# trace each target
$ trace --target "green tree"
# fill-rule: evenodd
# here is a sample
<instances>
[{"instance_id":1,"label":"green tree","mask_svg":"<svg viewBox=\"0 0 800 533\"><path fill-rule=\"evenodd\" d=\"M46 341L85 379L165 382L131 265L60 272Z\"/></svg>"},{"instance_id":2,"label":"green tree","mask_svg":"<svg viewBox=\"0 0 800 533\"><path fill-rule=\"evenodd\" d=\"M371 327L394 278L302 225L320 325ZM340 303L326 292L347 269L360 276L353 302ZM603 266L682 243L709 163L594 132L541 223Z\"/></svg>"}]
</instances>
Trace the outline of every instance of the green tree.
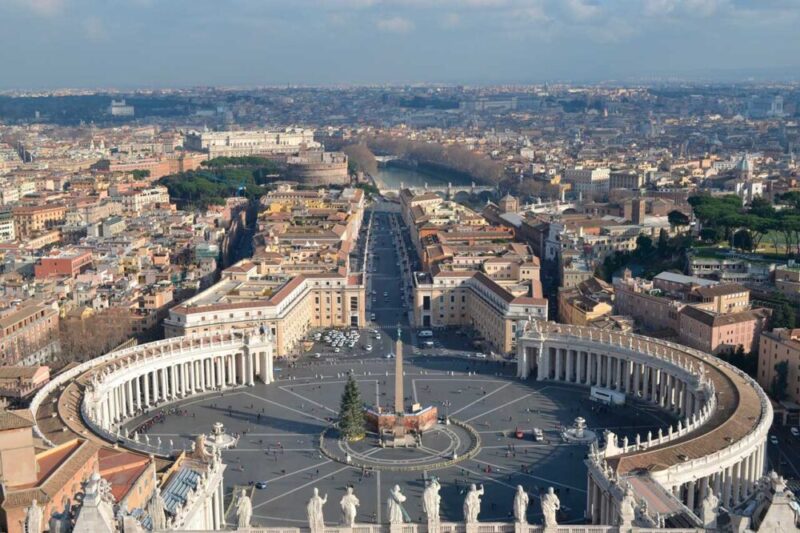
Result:
<instances>
[{"instance_id":1,"label":"green tree","mask_svg":"<svg viewBox=\"0 0 800 533\"><path fill-rule=\"evenodd\" d=\"M771 395L774 400L779 402L785 399L788 382L788 361L781 361L774 366L776 372L771 383Z\"/></svg>"},{"instance_id":2,"label":"green tree","mask_svg":"<svg viewBox=\"0 0 800 533\"><path fill-rule=\"evenodd\" d=\"M773 328L794 328L796 321L796 314L794 309L790 303L784 299L773 309L773 311L770 323Z\"/></svg>"},{"instance_id":3,"label":"green tree","mask_svg":"<svg viewBox=\"0 0 800 533\"><path fill-rule=\"evenodd\" d=\"M652 238L646 235L641 234L637 237L636 242L637 247L635 252L640 255L645 256L653 252L653 242Z\"/></svg>"},{"instance_id":4,"label":"green tree","mask_svg":"<svg viewBox=\"0 0 800 533\"><path fill-rule=\"evenodd\" d=\"M775 216L776 212L774 207L770 201L762 197L756 197L751 202L748 209L748 213L764 218L770 218Z\"/></svg>"},{"instance_id":5,"label":"green tree","mask_svg":"<svg viewBox=\"0 0 800 533\"><path fill-rule=\"evenodd\" d=\"M339 427L342 437L349 441L354 441L362 439L365 435L365 421L363 409L363 404L358 386L351 374L345 385L344 391L342 395L339 414Z\"/></svg>"},{"instance_id":6,"label":"green tree","mask_svg":"<svg viewBox=\"0 0 800 533\"><path fill-rule=\"evenodd\" d=\"M778 201L783 204L792 206L795 210L800 211L800 191L789 191L778 196Z\"/></svg>"},{"instance_id":7,"label":"green tree","mask_svg":"<svg viewBox=\"0 0 800 533\"><path fill-rule=\"evenodd\" d=\"M754 246L753 239L750 234L747 230L742 229L736 232L733 237L733 243L734 247L744 250L749 251L753 250Z\"/></svg>"},{"instance_id":8,"label":"green tree","mask_svg":"<svg viewBox=\"0 0 800 533\"><path fill-rule=\"evenodd\" d=\"M673 228L681 228L689 225L690 221L689 217L680 211L676 210L668 212L668 220L670 224Z\"/></svg>"}]
</instances>

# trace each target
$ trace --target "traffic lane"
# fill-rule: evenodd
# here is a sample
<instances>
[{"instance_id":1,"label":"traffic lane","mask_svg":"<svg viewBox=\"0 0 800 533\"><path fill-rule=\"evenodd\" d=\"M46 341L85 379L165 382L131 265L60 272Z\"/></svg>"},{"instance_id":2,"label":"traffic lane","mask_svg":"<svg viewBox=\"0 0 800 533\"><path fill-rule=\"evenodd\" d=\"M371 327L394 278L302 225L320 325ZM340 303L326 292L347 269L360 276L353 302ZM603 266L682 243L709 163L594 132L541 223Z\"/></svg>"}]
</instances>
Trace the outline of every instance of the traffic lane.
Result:
<instances>
[{"instance_id":1,"label":"traffic lane","mask_svg":"<svg viewBox=\"0 0 800 533\"><path fill-rule=\"evenodd\" d=\"M773 444L769 441L767 445L768 454L769 468L790 479L800 479L800 438L791 435L789 428L773 426L769 435L774 435L778 437L778 444Z\"/></svg>"}]
</instances>

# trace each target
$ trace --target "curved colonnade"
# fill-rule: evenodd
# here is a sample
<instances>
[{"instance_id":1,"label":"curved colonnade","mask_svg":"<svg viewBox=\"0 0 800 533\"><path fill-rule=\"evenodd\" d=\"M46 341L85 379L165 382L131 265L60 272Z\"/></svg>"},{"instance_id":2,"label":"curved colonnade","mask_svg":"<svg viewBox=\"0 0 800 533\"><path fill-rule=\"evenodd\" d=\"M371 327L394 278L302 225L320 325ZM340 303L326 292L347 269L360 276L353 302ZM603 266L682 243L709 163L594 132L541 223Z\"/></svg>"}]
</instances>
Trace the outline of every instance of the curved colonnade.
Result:
<instances>
[{"instance_id":1,"label":"curved colonnade","mask_svg":"<svg viewBox=\"0 0 800 533\"><path fill-rule=\"evenodd\" d=\"M256 378L265 383L273 382L273 342L269 333L230 332L217 334L170 338L113 352L84 363L58 375L37 393L31 404L31 409L37 419L33 430L50 446L56 445L41 426L44 419L39 413L50 402L58 404L50 416L59 418L61 423L78 436L90 438L92 433L107 441L119 443L128 448L161 457L170 457L174 451L164 443L140 442L138 436L130 438L120 430L122 424L161 404L172 402L195 395L254 384Z\"/></svg>"},{"instance_id":2,"label":"curved colonnade","mask_svg":"<svg viewBox=\"0 0 800 533\"><path fill-rule=\"evenodd\" d=\"M677 344L631 334L610 333L591 328L533 321L519 329L517 344L518 377L608 388L624 392L628 397L656 405L674 414L679 422L654 434L637 435L633 443L607 432L604 449L591 451L588 461L587 518L596 524L614 524L625 488L654 482L673 504L696 513L709 490L714 492L724 506L733 507L754 493L765 468L767 435L774 414L765 393L748 375L712 356ZM126 437L119 429L121 424L158 405L209 392L253 384L256 378L268 384L273 381L273 343L270 334L229 333L171 338L113 352L61 373L37 393L30 407L38 421L34 429L47 444L54 445L40 426L48 416L58 419L77 435L122 445L130 449L162 457L171 457L173 450ZM51 403L58 406L52 415L41 415L39 410Z\"/></svg>"},{"instance_id":3,"label":"curved colonnade","mask_svg":"<svg viewBox=\"0 0 800 533\"><path fill-rule=\"evenodd\" d=\"M613 333L587 327L530 321L521 329L517 342L518 377L563 382L590 387L597 386L625 393L626 397L653 404L673 414L679 420L675 425L658 430L658 434L637 435L634 443L607 432L605 447L590 454L587 505L587 517L595 524L612 524L626 485L646 492L645 484L655 481L663 491L661 500L671 500L671 512L689 509L697 515L708 491L712 491L726 507L736 506L752 494L765 470L767 436L773 417L772 407L765 393L755 381L740 370L711 355L678 344L633 334Z\"/></svg>"}]
</instances>

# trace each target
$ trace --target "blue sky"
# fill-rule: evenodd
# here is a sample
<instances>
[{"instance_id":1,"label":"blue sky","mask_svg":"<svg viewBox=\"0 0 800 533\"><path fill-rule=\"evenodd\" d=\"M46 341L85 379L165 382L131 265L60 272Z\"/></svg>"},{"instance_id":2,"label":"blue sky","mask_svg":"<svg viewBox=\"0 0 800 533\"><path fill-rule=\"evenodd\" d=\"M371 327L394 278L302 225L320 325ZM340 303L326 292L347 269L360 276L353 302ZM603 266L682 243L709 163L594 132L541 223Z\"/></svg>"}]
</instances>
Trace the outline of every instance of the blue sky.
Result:
<instances>
[{"instance_id":1,"label":"blue sky","mask_svg":"<svg viewBox=\"0 0 800 533\"><path fill-rule=\"evenodd\" d=\"M429 82L464 83L625 80L675 75L698 78L735 77L751 72L800 76L800 0L233 0L0 0L0 88L113 87L149 87L206 85L347 84Z\"/></svg>"}]
</instances>

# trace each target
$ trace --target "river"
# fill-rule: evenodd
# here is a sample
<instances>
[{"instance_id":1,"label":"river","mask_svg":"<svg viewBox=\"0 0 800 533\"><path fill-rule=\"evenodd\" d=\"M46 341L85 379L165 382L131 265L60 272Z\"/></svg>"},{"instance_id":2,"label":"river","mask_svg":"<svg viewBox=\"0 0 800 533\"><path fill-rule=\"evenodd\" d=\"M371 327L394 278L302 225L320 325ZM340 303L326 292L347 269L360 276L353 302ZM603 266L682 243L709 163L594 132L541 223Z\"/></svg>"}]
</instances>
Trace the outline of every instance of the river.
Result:
<instances>
[{"instance_id":1,"label":"river","mask_svg":"<svg viewBox=\"0 0 800 533\"><path fill-rule=\"evenodd\" d=\"M441 186L446 185L449 181L456 185L459 181L451 177L449 179L445 173L429 172L421 172L417 170L395 167L391 167L381 166L373 177L375 184L379 189L392 188L400 188L401 183L406 187L422 187L426 183L430 186Z\"/></svg>"}]
</instances>

